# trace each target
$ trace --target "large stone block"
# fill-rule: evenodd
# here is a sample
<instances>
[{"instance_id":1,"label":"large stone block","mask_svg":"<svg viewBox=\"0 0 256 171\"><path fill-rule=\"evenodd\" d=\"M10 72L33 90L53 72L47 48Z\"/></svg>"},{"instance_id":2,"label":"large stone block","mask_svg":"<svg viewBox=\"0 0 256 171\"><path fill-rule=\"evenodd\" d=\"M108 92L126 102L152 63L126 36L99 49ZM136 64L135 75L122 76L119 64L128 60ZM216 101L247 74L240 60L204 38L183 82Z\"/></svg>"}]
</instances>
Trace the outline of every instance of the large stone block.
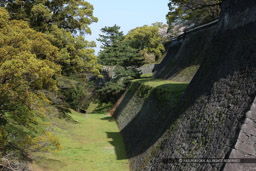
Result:
<instances>
[{"instance_id":1,"label":"large stone block","mask_svg":"<svg viewBox=\"0 0 256 171\"><path fill-rule=\"evenodd\" d=\"M235 150L236 149L243 152L248 154L251 155L255 155L256 153L256 148L255 150L254 146L251 146L241 142L241 141L238 140L238 141L235 146Z\"/></svg>"}]
</instances>

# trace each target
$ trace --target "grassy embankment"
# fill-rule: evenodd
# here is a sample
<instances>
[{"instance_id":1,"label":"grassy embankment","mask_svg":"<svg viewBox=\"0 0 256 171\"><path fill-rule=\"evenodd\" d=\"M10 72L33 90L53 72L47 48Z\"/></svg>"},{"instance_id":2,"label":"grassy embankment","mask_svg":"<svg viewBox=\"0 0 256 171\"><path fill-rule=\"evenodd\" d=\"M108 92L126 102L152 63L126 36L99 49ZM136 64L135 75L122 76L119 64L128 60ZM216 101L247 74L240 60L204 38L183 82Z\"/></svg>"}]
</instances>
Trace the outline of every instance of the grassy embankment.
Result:
<instances>
[{"instance_id":1,"label":"grassy embankment","mask_svg":"<svg viewBox=\"0 0 256 171\"><path fill-rule=\"evenodd\" d=\"M166 80L159 79L155 79L149 76L150 77L146 76L142 78L135 80L132 81L131 88L136 88L136 90L137 92L145 95L145 93L146 91L148 95L145 97L149 97L149 95L153 92L155 92L156 96L156 98L161 98L158 100L160 100L165 103L165 102L170 100L170 97L174 97L172 98L173 102L173 105L175 105L180 96L181 96L187 87L189 83L190 82L181 82Z\"/></svg>"},{"instance_id":2,"label":"grassy embankment","mask_svg":"<svg viewBox=\"0 0 256 171\"><path fill-rule=\"evenodd\" d=\"M62 119L56 119L51 122L55 124L54 129L55 133L58 137L62 147L61 151L57 153L39 153L35 154L34 158L36 159L31 166L31 170L42 171L40 170L65 171L112 171L129 170L128 160L126 156L125 149L121 135L119 133L118 127L111 117L107 116L103 113L99 114L88 114L86 115L75 112L72 112L71 116L76 123L68 122Z\"/></svg>"}]
</instances>

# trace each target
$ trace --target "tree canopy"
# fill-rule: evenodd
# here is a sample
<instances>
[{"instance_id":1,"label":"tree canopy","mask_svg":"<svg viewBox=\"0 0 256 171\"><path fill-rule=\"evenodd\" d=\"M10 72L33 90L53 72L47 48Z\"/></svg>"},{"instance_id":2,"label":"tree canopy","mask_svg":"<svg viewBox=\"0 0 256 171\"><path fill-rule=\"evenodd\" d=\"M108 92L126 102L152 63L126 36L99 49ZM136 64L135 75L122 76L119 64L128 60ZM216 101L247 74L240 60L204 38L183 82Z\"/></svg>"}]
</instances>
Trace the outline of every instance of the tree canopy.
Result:
<instances>
[{"instance_id":1,"label":"tree canopy","mask_svg":"<svg viewBox=\"0 0 256 171\"><path fill-rule=\"evenodd\" d=\"M125 37L122 31L120 31L120 26L115 25L111 27L105 27L100 30L103 32L98 40L101 41L102 45L101 50L98 55L99 61L102 65L111 66L115 66L114 73L114 78L105 84L99 91L100 95L100 99L105 102L110 101L114 102L123 91L125 90L128 79L138 78L140 76L140 72L136 68L139 66L143 65L143 58L138 49L131 47L129 42L125 41Z\"/></svg>"},{"instance_id":2,"label":"tree canopy","mask_svg":"<svg viewBox=\"0 0 256 171\"><path fill-rule=\"evenodd\" d=\"M138 49L137 49L130 47L130 43L126 41L124 41L125 37L122 31L120 31L120 27L116 25L115 25L111 27L105 27L100 30L105 34L101 34L99 39L98 39L102 44L101 50L98 57L99 58L99 62L104 65L108 65L112 66L117 65L125 67L134 66L138 66L142 65L142 61L143 61Z\"/></svg>"},{"instance_id":3,"label":"tree canopy","mask_svg":"<svg viewBox=\"0 0 256 171\"><path fill-rule=\"evenodd\" d=\"M52 45L46 38L47 37L44 33L39 33L30 28L27 22L19 20L9 20L9 13L4 9L0 7L0 91L0 155L4 155L14 149L24 155L29 151L47 150L50 149L54 150L60 148L58 141L47 128L50 126L47 122L45 117L47 112L45 106L49 101L41 90L44 89L53 91L57 91L56 78L61 73L61 67L54 62L59 61L60 57L58 49Z\"/></svg>"},{"instance_id":4,"label":"tree canopy","mask_svg":"<svg viewBox=\"0 0 256 171\"><path fill-rule=\"evenodd\" d=\"M160 58L165 49L162 41L163 39L159 33L159 27L165 27L160 23L155 23L154 25L150 26L148 26L146 25L142 27L138 27L129 31L127 35L125 37L125 41L129 42L130 46L134 48L139 50L141 54L143 54L146 59L146 57L147 54L153 54L155 57L156 58L152 60L149 62L153 62Z\"/></svg>"},{"instance_id":5,"label":"tree canopy","mask_svg":"<svg viewBox=\"0 0 256 171\"><path fill-rule=\"evenodd\" d=\"M202 24L213 20L219 17L220 11L220 7L222 0L170 0L169 4L168 4L170 12L167 15L167 19L169 26L173 27L178 24L180 24L190 26Z\"/></svg>"},{"instance_id":6,"label":"tree canopy","mask_svg":"<svg viewBox=\"0 0 256 171\"><path fill-rule=\"evenodd\" d=\"M96 39L102 43L102 47L103 49L112 45L116 43L116 44L121 42L124 38L124 35L122 31L120 31L120 26L115 25L111 27L107 27L107 26L101 29L101 30L103 34L99 34L100 38Z\"/></svg>"},{"instance_id":7,"label":"tree canopy","mask_svg":"<svg viewBox=\"0 0 256 171\"><path fill-rule=\"evenodd\" d=\"M24 1L18 0L0 0L0 5L8 10L11 15L11 19L21 19L29 22L34 29L41 32L45 32L49 30L52 25L56 25L60 28L62 28L73 33L79 32L82 33L91 33L89 26L92 22L96 22L99 20L93 16L93 5L92 5L86 1L82 0L60 0L56 1L48 0L37 0L33 1L29 0Z\"/></svg>"},{"instance_id":8,"label":"tree canopy","mask_svg":"<svg viewBox=\"0 0 256 171\"><path fill-rule=\"evenodd\" d=\"M21 1L14 0L12 1L0 0L0 5L7 9L12 19L19 19L24 20L29 22L31 27L36 30L43 33L47 34L47 39L55 46L59 48L60 54L60 59L58 62L62 67L63 74L68 75L80 73L91 73L99 75L101 67L97 62L93 47L97 46L93 42L86 41L84 37L78 35L90 34L91 32L89 25L94 22L96 22L99 20L93 16L93 5L92 5L86 1L80 0L60 0L56 1L48 0L43 0L29 1L31 0Z\"/></svg>"}]
</instances>

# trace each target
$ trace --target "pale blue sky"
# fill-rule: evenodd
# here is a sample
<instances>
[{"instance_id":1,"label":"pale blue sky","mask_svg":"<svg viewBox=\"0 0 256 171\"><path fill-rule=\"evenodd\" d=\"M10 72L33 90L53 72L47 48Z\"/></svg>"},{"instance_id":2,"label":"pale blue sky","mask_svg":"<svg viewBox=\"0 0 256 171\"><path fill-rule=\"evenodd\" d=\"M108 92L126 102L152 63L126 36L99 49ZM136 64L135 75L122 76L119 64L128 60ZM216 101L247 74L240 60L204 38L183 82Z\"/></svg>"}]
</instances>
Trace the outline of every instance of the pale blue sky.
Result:
<instances>
[{"instance_id":1,"label":"pale blue sky","mask_svg":"<svg viewBox=\"0 0 256 171\"><path fill-rule=\"evenodd\" d=\"M121 31L125 34L130 30L137 27L145 25L150 25L155 22L161 22L166 23L166 17L165 17L168 12L168 4L169 0L86 0L94 5L94 16L98 17L99 21L91 25L90 26L92 31L92 35L85 35L85 39L96 41L100 33L100 29L106 26L112 26L116 24L121 27ZM100 50L100 44L101 43L97 42L96 54Z\"/></svg>"}]
</instances>

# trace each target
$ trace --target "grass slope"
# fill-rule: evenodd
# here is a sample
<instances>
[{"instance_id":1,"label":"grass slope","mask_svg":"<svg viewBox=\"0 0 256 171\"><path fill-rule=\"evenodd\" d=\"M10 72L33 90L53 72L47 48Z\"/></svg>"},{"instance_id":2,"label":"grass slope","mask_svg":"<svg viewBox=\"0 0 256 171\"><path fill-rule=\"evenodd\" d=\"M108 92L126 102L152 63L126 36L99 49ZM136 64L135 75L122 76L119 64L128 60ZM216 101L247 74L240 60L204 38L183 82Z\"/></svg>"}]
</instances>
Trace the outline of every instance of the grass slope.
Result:
<instances>
[{"instance_id":1,"label":"grass slope","mask_svg":"<svg viewBox=\"0 0 256 171\"><path fill-rule=\"evenodd\" d=\"M31 170L35 170L42 171L40 170L69 171L121 171L129 170L128 160L126 156L125 149L122 138L120 134L117 126L115 122L112 118L107 116L103 114L90 114L86 115L74 112L71 115L74 120L79 123L71 123L64 120L54 119L53 122L55 125L55 132L59 139L62 146L62 150L57 153L39 153L35 154L34 158L36 159L32 165L31 163Z\"/></svg>"}]
</instances>

